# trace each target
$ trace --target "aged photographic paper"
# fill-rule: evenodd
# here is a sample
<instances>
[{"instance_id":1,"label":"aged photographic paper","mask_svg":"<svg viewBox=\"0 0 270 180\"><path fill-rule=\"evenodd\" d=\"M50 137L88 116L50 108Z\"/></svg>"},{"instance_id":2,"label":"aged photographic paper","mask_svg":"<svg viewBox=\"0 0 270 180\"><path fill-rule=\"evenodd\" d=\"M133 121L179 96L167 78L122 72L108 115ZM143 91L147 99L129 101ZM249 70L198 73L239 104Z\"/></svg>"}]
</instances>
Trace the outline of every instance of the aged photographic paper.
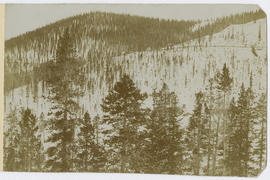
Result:
<instances>
[{"instance_id":1,"label":"aged photographic paper","mask_svg":"<svg viewBox=\"0 0 270 180\"><path fill-rule=\"evenodd\" d=\"M267 106L267 33L266 14L257 5L201 4L113 4L43 4L37 5L10 4L5 7L4 87L3 154L3 170L21 172L89 172L167 174L206 176L228 176L257 177L266 166Z\"/></svg>"}]
</instances>

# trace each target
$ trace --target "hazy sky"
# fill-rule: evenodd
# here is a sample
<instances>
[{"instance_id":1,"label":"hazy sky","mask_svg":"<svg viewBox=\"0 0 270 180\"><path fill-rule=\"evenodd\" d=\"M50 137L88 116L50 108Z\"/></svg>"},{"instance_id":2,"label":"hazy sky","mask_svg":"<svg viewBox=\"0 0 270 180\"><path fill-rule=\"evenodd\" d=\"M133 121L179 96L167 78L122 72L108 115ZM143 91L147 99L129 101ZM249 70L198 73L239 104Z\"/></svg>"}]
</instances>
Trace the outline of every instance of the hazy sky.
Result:
<instances>
[{"instance_id":1,"label":"hazy sky","mask_svg":"<svg viewBox=\"0 0 270 180\"><path fill-rule=\"evenodd\" d=\"M92 4L87 5L83 4L55 5L57 4L51 5L46 4L40 5L26 5L15 4L11 5L6 5L6 13L5 40L18 35L35 29L64 18L74 15L92 11L97 11L121 13L129 14L134 15L140 15L150 17L157 17L159 18L184 20L191 19L206 19L228 15L241 12L255 10L259 8L254 5L194 5L177 5L173 4L169 5L138 5L134 4L124 5Z\"/></svg>"}]
</instances>

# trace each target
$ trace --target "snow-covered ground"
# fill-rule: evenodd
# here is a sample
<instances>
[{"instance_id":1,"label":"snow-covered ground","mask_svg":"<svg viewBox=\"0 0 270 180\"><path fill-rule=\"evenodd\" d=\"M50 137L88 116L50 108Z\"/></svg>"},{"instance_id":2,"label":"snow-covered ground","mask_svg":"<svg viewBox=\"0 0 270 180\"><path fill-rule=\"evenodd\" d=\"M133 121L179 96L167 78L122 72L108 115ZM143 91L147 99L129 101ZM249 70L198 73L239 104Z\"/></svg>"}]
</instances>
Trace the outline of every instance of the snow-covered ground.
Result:
<instances>
[{"instance_id":1,"label":"snow-covered ground","mask_svg":"<svg viewBox=\"0 0 270 180\"><path fill-rule=\"evenodd\" d=\"M223 64L226 63L230 70L231 74L234 79L231 95L236 97L243 82L247 88L249 85L249 78L252 71L253 76L254 88L257 93L266 92L267 82L266 29L266 19L260 19L255 22L251 22L246 24L232 25L220 32L213 35L212 38L205 36L200 39L200 45L198 39L193 40L180 45L176 45L169 49L162 49L158 51L152 51L136 52L113 58L110 63L114 63L125 73L129 74L134 81L137 87L151 95L153 89L160 89L163 83L167 83L171 91L175 91L179 100L179 105L185 105L187 112L191 112L194 105L195 93L201 90L204 90L209 78L213 77L216 72L222 69ZM29 86L24 86L16 89L8 94L5 98L5 114L7 114L11 108L17 105L31 108L39 116L42 111L46 115L50 105L43 97L47 92L42 92L42 82L38 82L37 100L35 102L32 90ZM78 100L84 111L89 111L92 116L101 113L100 104L108 92L109 88L105 81L106 74L101 77L97 74L92 73L88 76L96 81L91 88L85 88L85 95ZM113 82L119 81L120 71L115 69ZM146 106L151 106L151 97L145 103ZM252 51L253 46L257 55L257 57ZM31 89L27 95L27 88ZM261 37L259 40L259 33L261 33ZM106 58L104 65L106 68Z\"/></svg>"}]
</instances>

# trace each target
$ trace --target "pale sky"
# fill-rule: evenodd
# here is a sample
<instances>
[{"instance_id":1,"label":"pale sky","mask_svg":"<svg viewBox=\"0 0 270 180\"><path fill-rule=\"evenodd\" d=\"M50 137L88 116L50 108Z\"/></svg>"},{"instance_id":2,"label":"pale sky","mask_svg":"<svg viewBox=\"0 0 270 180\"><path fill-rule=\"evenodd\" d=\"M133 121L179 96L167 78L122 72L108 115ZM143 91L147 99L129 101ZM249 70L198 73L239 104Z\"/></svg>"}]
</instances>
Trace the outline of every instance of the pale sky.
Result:
<instances>
[{"instance_id":1,"label":"pale sky","mask_svg":"<svg viewBox=\"0 0 270 180\"><path fill-rule=\"evenodd\" d=\"M206 5L208 4L200 5L196 5L186 4L178 5L174 4L166 5L151 5L143 4L138 5L134 4L116 4L112 5L104 4L53 4L40 4L36 5L26 4L12 4L6 5L5 30L5 38L6 40L19 35L28 31L30 31L56 21L73 15L80 14L86 12L96 11L109 12L129 14L134 15L138 15L150 17L155 17L159 18L184 20L197 19L207 19L248 11L258 10L258 6L254 5L235 5L237 4L229 5Z\"/></svg>"}]
</instances>

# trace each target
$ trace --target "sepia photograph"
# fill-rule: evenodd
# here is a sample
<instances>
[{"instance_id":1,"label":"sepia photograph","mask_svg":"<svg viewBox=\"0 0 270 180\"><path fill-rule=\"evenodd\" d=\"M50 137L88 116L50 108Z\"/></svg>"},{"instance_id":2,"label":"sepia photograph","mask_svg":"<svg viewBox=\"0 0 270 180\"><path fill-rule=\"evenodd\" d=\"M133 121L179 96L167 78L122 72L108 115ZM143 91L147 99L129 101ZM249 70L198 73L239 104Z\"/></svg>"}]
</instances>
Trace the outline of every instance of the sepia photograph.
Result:
<instances>
[{"instance_id":1,"label":"sepia photograph","mask_svg":"<svg viewBox=\"0 0 270 180\"><path fill-rule=\"evenodd\" d=\"M267 80L268 70L267 47L267 16L262 8L254 4L5 4L4 64L3 163L3 171L12 172L66 172L160 174L186 176L218 176L257 177L266 169L267 159Z\"/></svg>"}]
</instances>

